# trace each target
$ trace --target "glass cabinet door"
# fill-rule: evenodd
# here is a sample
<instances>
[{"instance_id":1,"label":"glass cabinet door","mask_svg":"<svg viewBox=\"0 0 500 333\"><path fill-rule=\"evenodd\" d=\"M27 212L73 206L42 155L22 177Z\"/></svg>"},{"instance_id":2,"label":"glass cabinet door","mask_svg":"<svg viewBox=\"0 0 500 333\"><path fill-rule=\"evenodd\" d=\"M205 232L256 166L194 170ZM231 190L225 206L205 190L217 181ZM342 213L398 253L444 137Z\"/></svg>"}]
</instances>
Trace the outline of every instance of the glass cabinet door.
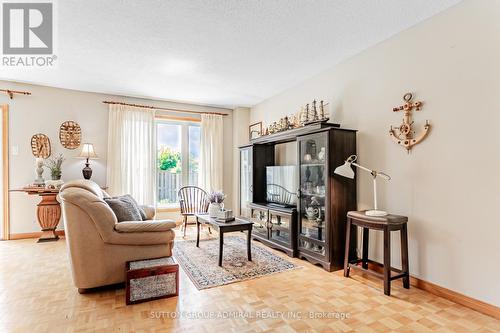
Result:
<instances>
[{"instance_id":1,"label":"glass cabinet door","mask_svg":"<svg viewBox=\"0 0 500 333\"><path fill-rule=\"evenodd\" d=\"M240 150L240 215L247 218L251 217L251 210L249 205L252 201L252 152L251 147Z\"/></svg>"},{"instance_id":2,"label":"glass cabinet door","mask_svg":"<svg viewBox=\"0 0 500 333\"><path fill-rule=\"evenodd\" d=\"M252 228L252 233L258 234L263 237L268 237L268 227L267 229L268 221L268 210L266 209L262 209L251 207L250 210L251 214L250 219L254 224Z\"/></svg>"},{"instance_id":3,"label":"glass cabinet door","mask_svg":"<svg viewBox=\"0 0 500 333\"><path fill-rule=\"evenodd\" d=\"M291 243L291 222L292 216L287 214L282 214L278 212L269 211L270 233L270 239L279 242L283 243L289 247Z\"/></svg>"},{"instance_id":4,"label":"glass cabinet door","mask_svg":"<svg viewBox=\"0 0 500 333\"><path fill-rule=\"evenodd\" d=\"M299 170L300 198L299 227L299 240L298 244L299 248L307 250L321 256L325 256L326 252L327 222L325 217L327 208L325 204L328 191L328 155L328 133L320 133L302 137L298 141L299 151L300 172Z\"/></svg>"}]
</instances>

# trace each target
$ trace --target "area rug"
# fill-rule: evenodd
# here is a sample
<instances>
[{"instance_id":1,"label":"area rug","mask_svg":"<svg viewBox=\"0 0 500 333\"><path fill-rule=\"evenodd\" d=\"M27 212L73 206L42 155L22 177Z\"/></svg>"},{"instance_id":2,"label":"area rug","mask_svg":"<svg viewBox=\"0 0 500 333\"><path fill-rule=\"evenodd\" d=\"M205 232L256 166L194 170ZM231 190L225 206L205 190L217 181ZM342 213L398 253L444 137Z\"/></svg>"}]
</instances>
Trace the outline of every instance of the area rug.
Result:
<instances>
[{"instance_id":1,"label":"area rug","mask_svg":"<svg viewBox=\"0 0 500 333\"><path fill-rule=\"evenodd\" d=\"M235 236L224 237L223 262L221 267L218 266L219 239L200 240L200 247L196 248L196 241L192 240L176 242L174 248L174 256L196 287L200 290L260 277L272 274L286 271L300 267L274 254L268 250L252 243L252 262L247 261L246 243L246 239Z\"/></svg>"}]
</instances>

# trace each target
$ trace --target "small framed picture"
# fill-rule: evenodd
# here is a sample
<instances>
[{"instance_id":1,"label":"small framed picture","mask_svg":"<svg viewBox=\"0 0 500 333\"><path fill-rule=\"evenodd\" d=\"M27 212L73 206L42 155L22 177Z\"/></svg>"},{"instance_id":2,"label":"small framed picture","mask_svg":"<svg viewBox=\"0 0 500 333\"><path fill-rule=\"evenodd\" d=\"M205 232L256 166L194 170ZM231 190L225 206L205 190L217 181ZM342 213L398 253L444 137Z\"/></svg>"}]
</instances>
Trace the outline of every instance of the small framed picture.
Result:
<instances>
[{"instance_id":1,"label":"small framed picture","mask_svg":"<svg viewBox=\"0 0 500 333\"><path fill-rule=\"evenodd\" d=\"M251 124L249 127L249 139L252 140L262 136L262 122L256 122L258 123Z\"/></svg>"}]
</instances>

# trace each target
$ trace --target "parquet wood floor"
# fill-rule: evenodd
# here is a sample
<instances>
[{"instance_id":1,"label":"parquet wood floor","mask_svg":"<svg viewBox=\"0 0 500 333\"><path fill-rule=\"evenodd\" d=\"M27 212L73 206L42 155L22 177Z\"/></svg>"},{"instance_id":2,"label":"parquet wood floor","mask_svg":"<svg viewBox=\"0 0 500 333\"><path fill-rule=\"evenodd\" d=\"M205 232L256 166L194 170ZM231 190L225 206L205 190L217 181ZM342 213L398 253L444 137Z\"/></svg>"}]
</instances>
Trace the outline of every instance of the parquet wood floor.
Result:
<instances>
[{"instance_id":1,"label":"parquet wood floor","mask_svg":"<svg viewBox=\"0 0 500 333\"><path fill-rule=\"evenodd\" d=\"M384 296L381 281L367 279L353 272L353 278L345 279L340 272L329 273L304 261L294 259L302 268L257 279L201 291L196 289L185 274L180 272L180 297L126 306L123 289L101 291L96 293L80 295L72 284L65 242L63 238L59 242L38 244L33 240L24 240L0 242L0 332L111 332L278 332L438 332L445 333L468 332L489 333L500 332L500 321L415 288L408 290L403 289L400 281L393 282L392 297ZM236 315L231 318L191 318L203 315L229 315L231 311ZM330 316L330 318L310 318L309 312L314 312L316 316ZM187 238L193 237L193 226ZM340 319L341 312L349 318ZM171 312L179 317L173 320Z\"/></svg>"}]
</instances>

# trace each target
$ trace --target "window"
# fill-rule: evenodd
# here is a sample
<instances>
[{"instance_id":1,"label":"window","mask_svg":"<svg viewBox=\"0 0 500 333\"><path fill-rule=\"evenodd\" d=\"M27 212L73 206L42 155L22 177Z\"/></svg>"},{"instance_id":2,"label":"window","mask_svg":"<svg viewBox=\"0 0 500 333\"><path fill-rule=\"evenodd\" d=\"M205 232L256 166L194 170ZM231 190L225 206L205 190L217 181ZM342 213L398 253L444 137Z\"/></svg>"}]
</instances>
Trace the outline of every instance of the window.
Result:
<instances>
[{"instance_id":1,"label":"window","mask_svg":"<svg viewBox=\"0 0 500 333\"><path fill-rule=\"evenodd\" d=\"M162 120L157 120L157 202L160 207L176 207L178 200L177 193L180 187L188 185L198 185L198 171L200 144L200 128L199 123L192 121Z\"/></svg>"}]
</instances>

